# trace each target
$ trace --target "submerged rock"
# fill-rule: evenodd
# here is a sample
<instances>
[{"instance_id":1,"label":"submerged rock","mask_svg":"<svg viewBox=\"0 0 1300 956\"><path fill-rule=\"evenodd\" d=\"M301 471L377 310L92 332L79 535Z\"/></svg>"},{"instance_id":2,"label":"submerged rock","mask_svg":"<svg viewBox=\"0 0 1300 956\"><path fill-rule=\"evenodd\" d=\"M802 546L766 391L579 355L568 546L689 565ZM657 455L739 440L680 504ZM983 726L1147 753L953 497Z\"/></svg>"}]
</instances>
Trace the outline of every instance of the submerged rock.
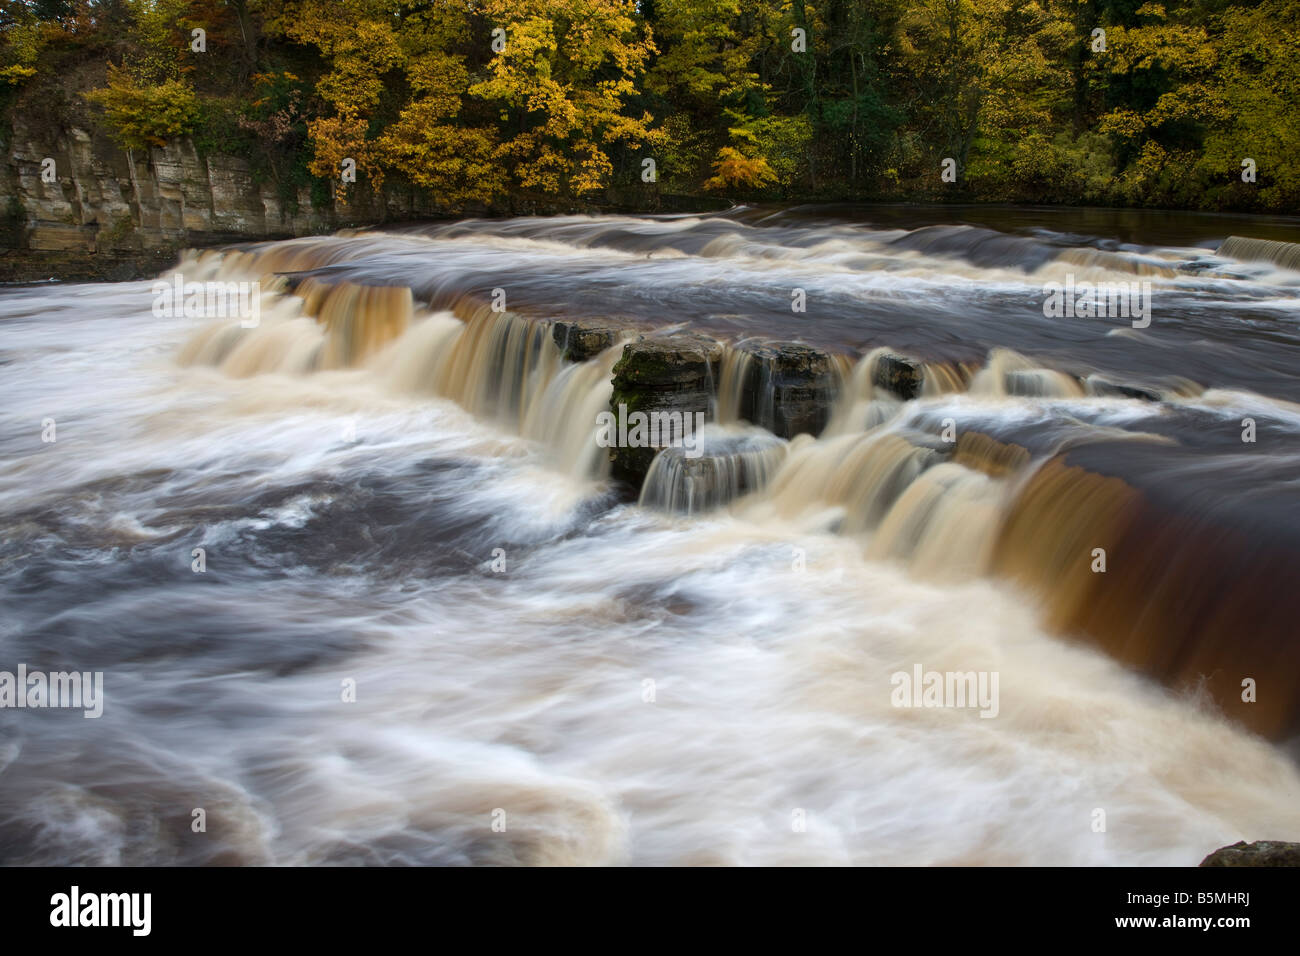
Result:
<instances>
[{"instance_id":1,"label":"submerged rock","mask_svg":"<svg viewBox=\"0 0 1300 956\"><path fill-rule=\"evenodd\" d=\"M1250 843L1239 841L1238 843L1218 849L1206 857L1198 866L1203 867L1287 867L1300 866L1300 842L1261 841Z\"/></svg>"},{"instance_id":2,"label":"submerged rock","mask_svg":"<svg viewBox=\"0 0 1300 956\"><path fill-rule=\"evenodd\" d=\"M1150 402L1161 402L1161 396L1159 392L1148 387L1114 382L1094 374L1089 376L1085 381L1085 385L1091 394L1104 397L1120 397L1137 399Z\"/></svg>"},{"instance_id":3,"label":"submerged rock","mask_svg":"<svg viewBox=\"0 0 1300 956\"><path fill-rule=\"evenodd\" d=\"M664 336L642 336L624 346L623 355L614 366L610 410L616 416L658 412L679 413L694 426L700 414L706 419L711 416L715 384L718 380L724 348L720 342L698 333L678 333ZM657 451L668 444L660 434L658 442L620 443L610 449L611 475L632 484L639 489Z\"/></svg>"}]
</instances>

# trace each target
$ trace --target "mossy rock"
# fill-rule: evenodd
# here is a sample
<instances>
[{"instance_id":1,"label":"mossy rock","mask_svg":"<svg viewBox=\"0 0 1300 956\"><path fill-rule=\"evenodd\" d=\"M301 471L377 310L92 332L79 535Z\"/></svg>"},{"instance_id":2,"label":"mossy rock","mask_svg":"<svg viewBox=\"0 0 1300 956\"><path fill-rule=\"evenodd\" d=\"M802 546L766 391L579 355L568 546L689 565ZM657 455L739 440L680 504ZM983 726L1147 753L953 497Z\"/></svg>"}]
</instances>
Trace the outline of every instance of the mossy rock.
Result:
<instances>
[{"instance_id":1,"label":"mossy rock","mask_svg":"<svg viewBox=\"0 0 1300 956\"><path fill-rule=\"evenodd\" d=\"M614 366L610 408L617 418L621 405L626 413L663 411L690 414L702 412L711 420L715 386L718 379L724 348L720 342L698 333L679 333L665 336L643 336L625 345L622 356ZM610 449L613 476L639 488L658 449L654 447L615 447Z\"/></svg>"},{"instance_id":2,"label":"mossy rock","mask_svg":"<svg viewBox=\"0 0 1300 956\"><path fill-rule=\"evenodd\" d=\"M629 321L618 319L581 319L556 319L552 326L552 335L564 358L571 362L584 362L595 357L635 330L635 325Z\"/></svg>"}]
</instances>

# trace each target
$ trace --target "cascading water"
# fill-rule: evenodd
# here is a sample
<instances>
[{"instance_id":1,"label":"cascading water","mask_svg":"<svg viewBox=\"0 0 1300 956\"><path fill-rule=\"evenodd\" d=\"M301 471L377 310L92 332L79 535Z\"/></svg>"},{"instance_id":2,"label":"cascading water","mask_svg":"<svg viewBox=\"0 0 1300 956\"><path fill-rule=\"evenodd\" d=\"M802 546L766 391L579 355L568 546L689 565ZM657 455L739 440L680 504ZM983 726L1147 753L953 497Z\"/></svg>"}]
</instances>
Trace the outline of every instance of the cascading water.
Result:
<instances>
[{"instance_id":1,"label":"cascading water","mask_svg":"<svg viewBox=\"0 0 1300 956\"><path fill-rule=\"evenodd\" d=\"M717 217L534 219L460 223L272 243L185 258L183 279L260 282L258 324L154 315L152 283L10 289L2 292L1 664L104 671L104 716L0 710L0 853L8 863L620 863L1185 864L1240 838L1300 839L1300 774L1286 750L1243 729L1251 725L1286 743L1300 695L1292 628L1300 401L1300 278L1276 251L1233 258L1232 246L1141 247L963 225L904 228L741 210ZM618 330L573 362L552 321L612 317L647 328L684 327L728 342L711 385L715 409L696 446L659 453L634 503L611 484L596 417L610 407L615 364L637 333ZM1152 281L1153 324L1045 317L1040 289L1074 273L1080 281ZM999 713L894 706L890 676L914 667L1000 673ZM832 354L808 393L757 373L778 343L797 340ZM763 430L781 405L834 393L824 427L782 439ZM1244 673L1260 681L1257 709L1219 710ZM191 838L193 807L208 809L207 839ZM1095 807L1107 808L1109 832L1089 828ZM805 290L808 312L790 311L792 288ZM507 291L508 312L489 307L496 287Z\"/></svg>"},{"instance_id":2,"label":"cascading water","mask_svg":"<svg viewBox=\"0 0 1300 956\"><path fill-rule=\"evenodd\" d=\"M239 377L274 372L300 375L363 365L391 391L442 396L453 400L469 411L541 443L577 477L602 478L609 467L596 443L595 414L608 406L610 370L619 350L611 347L590 363L565 366L548 324L463 300L457 306L463 320L450 311L415 314L410 288L393 286L364 287L348 282L326 284L308 278L292 296L273 295L257 328L245 329L237 318L201 329L179 350L180 363L218 366L225 374ZM267 264L238 255L228 268L217 264L211 275L227 280Z\"/></svg>"},{"instance_id":3,"label":"cascading water","mask_svg":"<svg viewBox=\"0 0 1300 956\"><path fill-rule=\"evenodd\" d=\"M690 514L714 509L728 504L766 485L779 466L786 452L786 443L761 429L732 426L708 426L699 437L698 456L677 447L665 449L656 456L646 476L639 500L643 506Z\"/></svg>"}]
</instances>

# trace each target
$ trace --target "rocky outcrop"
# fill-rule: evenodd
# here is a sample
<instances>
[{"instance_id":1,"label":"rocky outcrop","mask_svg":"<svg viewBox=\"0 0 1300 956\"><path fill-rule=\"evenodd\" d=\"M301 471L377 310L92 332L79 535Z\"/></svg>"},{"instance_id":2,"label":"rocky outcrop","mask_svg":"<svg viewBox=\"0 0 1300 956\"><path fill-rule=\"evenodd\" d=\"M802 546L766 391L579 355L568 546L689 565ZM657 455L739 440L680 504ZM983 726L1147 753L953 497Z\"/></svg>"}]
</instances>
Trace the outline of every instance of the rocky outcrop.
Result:
<instances>
[{"instance_id":1,"label":"rocky outcrop","mask_svg":"<svg viewBox=\"0 0 1300 956\"><path fill-rule=\"evenodd\" d=\"M110 266L171 260L186 247L316 234L354 224L437 214L414 194L396 191L373 195L360 188L349 204L336 204L326 191L314 200L310 189L285 190L256 177L249 159L231 155L200 155L192 141L184 138L146 151L124 152L99 128L50 124L17 110L12 116L12 130L5 145L9 161L0 173L0 207L6 212L0 268L6 279L43 278L53 270L61 277L111 278Z\"/></svg>"},{"instance_id":2,"label":"rocky outcrop","mask_svg":"<svg viewBox=\"0 0 1300 956\"><path fill-rule=\"evenodd\" d=\"M732 394L737 418L756 425L782 439L801 434L819 435L828 422L840 383L839 362L827 352L801 343L741 342L726 360L740 373ZM712 421L722 377L721 370L727 346L699 333L677 333L661 336L642 334L624 347L623 356L614 367L611 409L617 416L621 405L625 414L661 412L702 413ZM585 361L631 333L630 326L617 320L556 320L552 334L567 359ZM611 450L613 476L640 488L660 446L618 447ZM714 466L691 460L681 466L682 473L694 476Z\"/></svg>"},{"instance_id":3,"label":"rocky outcrop","mask_svg":"<svg viewBox=\"0 0 1300 956\"><path fill-rule=\"evenodd\" d=\"M894 353L884 353L877 357L872 378L874 385L886 389L901 399L910 400L920 396L924 379L924 367L922 362Z\"/></svg>"},{"instance_id":4,"label":"rocky outcrop","mask_svg":"<svg viewBox=\"0 0 1300 956\"><path fill-rule=\"evenodd\" d=\"M345 203L332 197L331 184L316 179L310 187L275 182L267 164L220 150L232 148L202 133L203 150L190 138L175 139L163 146L127 152L109 137L98 110L86 103L84 93L105 86L104 63L95 59L61 80L26 85L0 117L0 144L7 158L0 165L0 281L60 279L118 279L158 274L186 248L330 233L345 227L466 215L588 213L637 210L688 211L726 207L722 200L648 193L642 188L608 189L599 200L578 201L518 193L453 209L440 203L436 191L420 189L390 175L380 191L370 189L362 176Z\"/></svg>"},{"instance_id":5,"label":"rocky outcrop","mask_svg":"<svg viewBox=\"0 0 1300 956\"><path fill-rule=\"evenodd\" d=\"M1207 856L1199 865L1203 867L1289 867L1300 866L1300 843L1271 841L1261 841L1250 843L1240 842L1219 849Z\"/></svg>"},{"instance_id":6,"label":"rocky outcrop","mask_svg":"<svg viewBox=\"0 0 1300 956\"><path fill-rule=\"evenodd\" d=\"M615 416L657 412L678 412L694 421L697 412L712 417L714 393L724 349L721 343L709 337L695 333L678 333L664 336L643 336L625 345L622 357L614 366L610 407ZM611 474L639 488L659 448L666 443L611 447Z\"/></svg>"},{"instance_id":7,"label":"rocky outcrop","mask_svg":"<svg viewBox=\"0 0 1300 956\"><path fill-rule=\"evenodd\" d=\"M818 436L828 422L839 387L839 375L834 358L824 351L798 343L746 343L736 347L750 354L753 360L745 366L745 380L740 385L738 416L783 438L790 438L803 433Z\"/></svg>"}]
</instances>

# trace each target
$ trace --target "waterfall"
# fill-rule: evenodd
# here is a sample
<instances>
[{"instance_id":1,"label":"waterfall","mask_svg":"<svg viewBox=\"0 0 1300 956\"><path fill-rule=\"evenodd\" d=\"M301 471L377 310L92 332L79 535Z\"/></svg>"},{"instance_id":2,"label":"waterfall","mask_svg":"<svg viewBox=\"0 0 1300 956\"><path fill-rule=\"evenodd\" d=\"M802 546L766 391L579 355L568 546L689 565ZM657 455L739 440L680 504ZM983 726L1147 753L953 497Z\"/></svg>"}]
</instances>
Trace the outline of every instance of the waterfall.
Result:
<instances>
[{"instance_id":1,"label":"waterfall","mask_svg":"<svg viewBox=\"0 0 1300 956\"><path fill-rule=\"evenodd\" d=\"M646 477L639 500L642 506L689 514L709 511L730 503L764 487L777 471L786 452L786 443L762 429L731 426L708 426L701 434L700 457L692 457L680 448L666 448L656 456Z\"/></svg>"},{"instance_id":2,"label":"waterfall","mask_svg":"<svg viewBox=\"0 0 1300 956\"><path fill-rule=\"evenodd\" d=\"M1300 271L1300 243L1284 242L1235 236L1231 236L1219 245L1216 255L1251 262L1269 262L1294 271Z\"/></svg>"},{"instance_id":3,"label":"waterfall","mask_svg":"<svg viewBox=\"0 0 1300 956\"><path fill-rule=\"evenodd\" d=\"M289 294L282 283L272 280L261 322L255 329L243 328L238 320L212 323L194 333L177 355L181 365L211 365L236 378L269 373L305 375L328 370L363 367L392 391L447 397L474 414L543 444L559 468L580 477L600 479L608 474L608 462L596 442L596 415L609 407L611 369L621 349L617 343L584 363L564 363L548 322L493 308L467 297L457 303L455 312L416 310L411 289L399 286L365 286L346 281L330 283L308 276ZM274 248L258 253L234 253L228 263L207 254L198 262L208 273L224 277L256 275L256 269L337 259L338 250L328 243L324 251L299 243L286 253Z\"/></svg>"},{"instance_id":4,"label":"waterfall","mask_svg":"<svg viewBox=\"0 0 1300 956\"><path fill-rule=\"evenodd\" d=\"M1203 399L1204 387L1179 375L1145 376L1137 381L1102 371L1066 371L1009 346L992 347L982 363L966 357L919 357L879 344L852 360L841 352L827 356L821 373L807 372L808 347L742 335L724 343L716 375L705 376L716 423L704 428L697 449L665 448L653 457L637 498L648 509L692 516L724 510L751 523L827 529L856 543L866 559L899 564L919 579L956 581L993 578L1013 581L1044 599L1047 624L1057 633L1086 633L1118 658L1175 686L1222 667L1243 645L1230 636L1236 621L1259 614L1221 611L1192 627L1171 605L1160 620L1101 596L1104 578L1087 570L1093 549L1126 540L1155 513L1126 467L1111 475L1063 465L1064 456L1080 446L1179 445L1181 437L1134 428L1125 421ZM182 365L209 365L236 379L270 374L304 376L354 369L394 394L448 398L481 419L536 443L556 470L586 480L607 480L611 459L598 440L597 417L610 408L612 371L635 327L601 331L605 347L584 346L583 361L565 361L563 347L583 320L567 317L559 345L553 320L542 315L492 309L474 283L443 277L418 298L409 284L365 284L356 270L384 247L384 237L366 234L286 242L191 256L181 264L190 276L260 280L262 322L250 330L231 319L197 329L177 354ZM771 434L809 383L831 381L824 428L785 439ZM1110 273L1168 278L1178 271L1116 253L1086 248L1057 254L1051 261ZM1300 701L1299 685L1278 701L1233 715L1273 734L1290 725ZM1287 262L1282 244L1230 239L1220 254ZM1157 563L1128 569L1134 594L1159 593L1168 571ZM703 251L708 258L759 254L753 244L734 235L711 239ZM922 247L931 251L982 238L959 230L926 236ZM1217 521L1192 512L1181 518L1190 534L1219 535ZM999 267L1012 246L983 248ZM1217 677L1210 683L1218 700L1232 695ZM1279 666L1260 649L1258 668ZM1197 572L1184 559L1178 582ZM1278 627L1270 617L1257 625L1269 634ZM790 379L792 367L812 377ZM582 238L594 247L602 233Z\"/></svg>"}]
</instances>

